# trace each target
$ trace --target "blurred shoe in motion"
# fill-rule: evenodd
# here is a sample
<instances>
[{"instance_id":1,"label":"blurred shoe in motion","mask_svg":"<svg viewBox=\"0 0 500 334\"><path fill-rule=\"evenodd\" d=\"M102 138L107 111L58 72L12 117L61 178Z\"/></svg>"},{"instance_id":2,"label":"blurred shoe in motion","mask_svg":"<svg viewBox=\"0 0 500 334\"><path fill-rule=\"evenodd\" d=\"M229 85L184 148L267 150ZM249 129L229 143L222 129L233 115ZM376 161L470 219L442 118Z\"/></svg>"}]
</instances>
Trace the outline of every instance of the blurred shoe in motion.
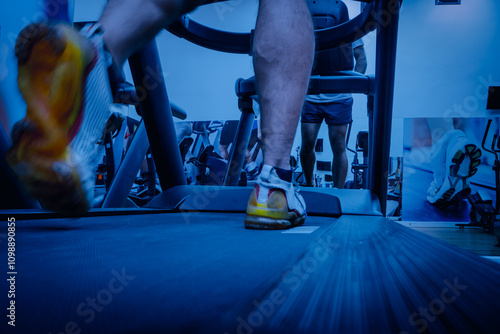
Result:
<instances>
[{"instance_id":1,"label":"blurred shoe in motion","mask_svg":"<svg viewBox=\"0 0 500 334\"><path fill-rule=\"evenodd\" d=\"M26 117L14 125L12 132L13 145L6 154L9 164L18 175L29 193L40 201L47 209L69 214L79 215L87 211L91 206L94 195L95 171L101 159L99 142L109 115L109 108L112 100L104 57L103 42L98 30L92 30L88 39L65 24L51 25L38 23L29 25L22 30L17 39L15 50L19 69L18 82L20 90L27 104Z\"/></svg>"}]
</instances>

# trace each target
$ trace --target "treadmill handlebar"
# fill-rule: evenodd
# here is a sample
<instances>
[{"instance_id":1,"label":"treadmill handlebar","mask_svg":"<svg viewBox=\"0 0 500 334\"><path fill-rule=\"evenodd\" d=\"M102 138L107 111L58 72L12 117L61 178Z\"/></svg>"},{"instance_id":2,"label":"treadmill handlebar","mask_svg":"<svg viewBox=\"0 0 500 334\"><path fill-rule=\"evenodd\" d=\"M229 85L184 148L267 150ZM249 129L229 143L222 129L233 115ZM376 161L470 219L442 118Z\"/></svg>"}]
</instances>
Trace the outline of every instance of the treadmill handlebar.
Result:
<instances>
[{"instance_id":1,"label":"treadmill handlebar","mask_svg":"<svg viewBox=\"0 0 500 334\"><path fill-rule=\"evenodd\" d=\"M224 31L211 28L203 25L191 19L187 14L181 18L165 28L177 37L185 39L200 46L214 50L223 52L241 54L252 54L253 32L248 33L237 33ZM389 0L362 0L367 4L361 13L352 19L342 24L329 28L316 30L316 49L321 51L338 47L345 44L348 44L360 39L383 24L384 15L378 15L374 14L377 4L382 1L391 1Z\"/></svg>"},{"instance_id":2,"label":"treadmill handlebar","mask_svg":"<svg viewBox=\"0 0 500 334\"><path fill-rule=\"evenodd\" d=\"M337 74L330 76L312 76L310 80L308 92L309 95L344 93L356 93L370 95L374 96L374 81L375 77L372 75L363 75L353 71L342 71ZM254 76L245 80L241 78L236 81L235 90L238 97L252 96L256 94L256 81Z\"/></svg>"},{"instance_id":3,"label":"treadmill handlebar","mask_svg":"<svg viewBox=\"0 0 500 334\"><path fill-rule=\"evenodd\" d=\"M187 112L177 105L173 103L170 100L170 105L172 116L181 120L185 120L187 117Z\"/></svg>"},{"instance_id":4,"label":"treadmill handlebar","mask_svg":"<svg viewBox=\"0 0 500 334\"><path fill-rule=\"evenodd\" d=\"M315 76L311 77L308 92L309 95L313 95L335 93L356 93L370 95L374 95L374 84L373 86L374 76L362 75L338 75L334 76Z\"/></svg>"},{"instance_id":5,"label":"treadmill handlebar","mask_svg":"<svg viewBox=\"0 0 500 334\"><path fill-rule=\"evenodd\" d=\"M114 97L114 102L116 103L130 105L139 106L140 102L135 86L125 82L118 87ZM184 120L187 118L187 112L178 106L171 102L170 101L170 105L172 116L179 119Z\"/></svg>"},{"instance_id":6,"label":"treadmill handlebar","mask_svg":"<svg viewBox=\"0 0 500 334\"><path fill-rule=\"evenodd\" d=\"M180 38L183 38L193 43L203 47L217 51L240 54L251 54L253 38L253 31L250 33L237 33L224 31L211 28L198 23L190 19L189 15L185 15L165 29Z\"/></svg>"}]
</instances>

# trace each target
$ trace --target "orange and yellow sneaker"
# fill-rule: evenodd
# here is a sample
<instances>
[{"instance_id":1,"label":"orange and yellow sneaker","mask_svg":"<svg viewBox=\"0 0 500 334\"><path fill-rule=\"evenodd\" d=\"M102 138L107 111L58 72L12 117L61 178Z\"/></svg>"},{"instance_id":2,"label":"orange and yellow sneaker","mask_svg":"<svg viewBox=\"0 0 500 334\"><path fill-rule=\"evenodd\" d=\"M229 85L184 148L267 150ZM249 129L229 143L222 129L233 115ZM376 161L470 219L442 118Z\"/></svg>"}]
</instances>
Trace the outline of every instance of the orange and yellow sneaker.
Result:
<instances>
[{"instance_id":1,"label":"orange and yellow sneaker","mask_svg":"<svg viewBox=\"0 0 500 334\"><path fill-rule=\"evenodd\" d=\"M278 176L275 167L264 165L261 173L249 200L247 208L247 215L245 219L245 228L250 229L286 229L304 224L306 217L306 206L304 201L298 190L298 186L283 180Z\"/></svg>"},{"instance_id":2,"label":"orange and yellow sneaker","mask_svg":"<svg viewBox=\"0 0 500 334\"><path fill-rule=\"evenodd\" d=\"M19 88L27 105L26 117L15 124L12 130L13 145L8 151L6 157L9 164L20 178L28 192L42 203L47 209L69 214L82 214L90 208L94 197L94 172L101 157L99 142L109 114L109 108L112 101L104 58L102 38L96 33L89 39L65 24L51 25L38 23L29 25L22 30L17 39L15 50L19 68L18 81Z\"/></svg>"}]
</instances>

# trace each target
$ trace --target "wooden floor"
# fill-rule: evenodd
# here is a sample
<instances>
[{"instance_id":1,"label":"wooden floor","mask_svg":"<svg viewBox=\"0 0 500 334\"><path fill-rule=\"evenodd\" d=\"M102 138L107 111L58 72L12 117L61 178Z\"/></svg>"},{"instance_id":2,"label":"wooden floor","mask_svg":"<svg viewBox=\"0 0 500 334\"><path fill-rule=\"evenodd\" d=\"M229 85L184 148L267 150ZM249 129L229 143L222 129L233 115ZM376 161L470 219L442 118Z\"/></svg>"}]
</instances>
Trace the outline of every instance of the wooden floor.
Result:
<instances>
[{"instance_id":1,"label":"wooden floor","mask_svg":"<svg viewBox=\"0 0 500 334\"><path fill-rule=\"evenodd\" d=\"M457 223L469 223L470 204L465 200L461 205L452 207L445 210L437 208L429 204L426 199L427 188L432 180L432 174L422 170L405 166L402 211L402 220L400 223L411 228L450 243L477 254L481 256L490 257L498 257L500 263L500 249L496 237L492 234L486 233L483 229L476 227L469 227L462 229L454 225ZM472 191L475 192L481 188L473 184ZM494 200L494 191L486 190Z\"/></svg>"},{"instance_id":2,"label":"wooden floor","mask_svg":"<svg viewBox=\"0 0 500 334\"><path fill-rule=\"evenodd\" d=\"M500 247L497 246L498 243L496 238L493 234L487 233L480 228L474 227L460 229L452 222L426 222L402 221L398 223L403 225L432 236L482 256L496 256L500 257Z\"/></svg>"}]
</instances>

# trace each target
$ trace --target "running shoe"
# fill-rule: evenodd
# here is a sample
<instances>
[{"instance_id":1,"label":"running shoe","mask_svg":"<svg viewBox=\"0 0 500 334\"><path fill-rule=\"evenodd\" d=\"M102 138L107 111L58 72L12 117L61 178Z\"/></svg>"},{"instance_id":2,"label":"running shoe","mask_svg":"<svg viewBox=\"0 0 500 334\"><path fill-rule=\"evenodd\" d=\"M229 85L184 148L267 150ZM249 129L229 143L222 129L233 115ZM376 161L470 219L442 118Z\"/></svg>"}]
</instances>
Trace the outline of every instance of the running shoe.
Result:
<instances>
[{"instance_id":1,"label":"running shoe","mask_svg":"<svg viewBox=\"0 0 500 334\"><path fill-rule=\"evenodd\" d=\"M54 25L37 23L29 25L22 30L18 37L15 48L19 71L18 78L19 88L27 105L26 117L14 125L12 132L13 145L7 153L7 161L20 178L28 192L42 203L45 208L67 214L79 215L86 212L91 206L94 197L95 171L102 157L99 143L108 117L112 100L104 57L103 43L100 34L94 30L91 36L83 36L67 25L62 24Z\"/></svg>"},{"instance_id":2,"label":"running shoe","mask_svg":"<svg viewBox=\"0 0 500 334\"><path fill-rule=\"evenodd\" d=\"M458 131L448 146L446 157L446 176L442 185L438 187L436 182L431 183L427 198L430 203L439 206L447 206L461 201L467 197L471 192L469 179L475 174L480 163L481 151L477 146L469 141L461 131Z\"/></svg>"},{"instance_id":3,"label":"running shoe","mask_svg":"<svg viewBox=\"0 0 500 334\"><path fill-rule=\"evenodd\" d=\"M248 203L247 210L247 215L245 219L245 228L250 229L286 229L304 224L306 218L305 203L298 191L299 186L283 180L278 175L275 168L265 165L255 186Z\"/></svg>"}]
</instances>

